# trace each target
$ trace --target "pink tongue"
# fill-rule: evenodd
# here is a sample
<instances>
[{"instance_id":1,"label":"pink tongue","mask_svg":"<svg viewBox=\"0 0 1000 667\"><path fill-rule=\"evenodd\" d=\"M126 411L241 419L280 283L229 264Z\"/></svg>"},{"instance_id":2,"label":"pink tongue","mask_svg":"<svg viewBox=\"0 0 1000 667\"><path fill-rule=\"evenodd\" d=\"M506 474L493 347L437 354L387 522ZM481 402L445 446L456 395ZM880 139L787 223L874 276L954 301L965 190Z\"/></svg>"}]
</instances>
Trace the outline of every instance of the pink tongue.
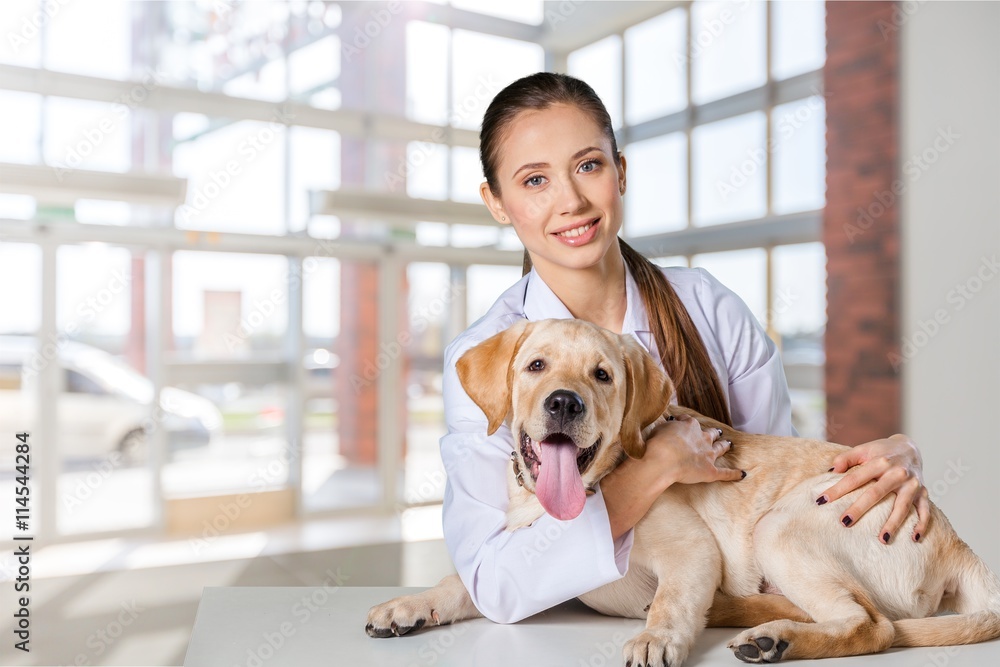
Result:
<instances>
[{"instance_id":1,"label":"pink tongue","mask_svg":"<svg viewBox=\"0 0 1000 667\"><path fill-rule=\"evenodd\" d=\"M577 517L583 510L585 499L585 492L577 464L578 447L571 442L549 443L544 441L540 443L541 453L541 464L535 492L544 509L551 515L560 520L568 520Z\"/></svg>"}]
</instances>

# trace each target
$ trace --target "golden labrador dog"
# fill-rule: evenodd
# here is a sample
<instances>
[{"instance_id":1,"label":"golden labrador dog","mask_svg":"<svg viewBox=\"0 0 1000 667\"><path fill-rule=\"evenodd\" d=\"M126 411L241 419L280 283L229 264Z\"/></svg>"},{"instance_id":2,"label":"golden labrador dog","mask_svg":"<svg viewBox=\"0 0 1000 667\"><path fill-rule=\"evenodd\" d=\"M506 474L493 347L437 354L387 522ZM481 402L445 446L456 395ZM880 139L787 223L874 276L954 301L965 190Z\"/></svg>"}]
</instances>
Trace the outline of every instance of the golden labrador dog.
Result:
<instances>
[{"instance_id":1,"label":"golden labrador dog","mask_svg":"<svg viewBox=\"0 0 1000 667\"><path fill-rule=\"evenodd\" d=\"M1000 636L1000 581L957 535L939 508L931 506L931 528L919 543L903 538L884 545L871 537L891 512L892 496L883 499L858 521L872 530L844 530L838 519L864 487L820 508L814 499L842 476L827 470L844 446L810 439L745 434L687 409L669 405L673 384L633 336L615 334L580 320L521 321L465 352L456 368L465 390L487 416L491 434L507 419L512 433L520 435L508 474L509 501L507 531L528 526L545 512L564 520L579 515L587 493L626 456L643 457L645 435L666 416L691 415L705 428L718 428L733 446L716 464L748 472L743 481L672 485L636 526L627 575L579 598L603 614L646 619L646 629L623 645L626 664L679 667L705 625L749 627L728 644L739 660L755 663L876 653L892 646L935 646L981 642ZM480 616L457 574L424 592L395 599L370 609L366 629L373 638L401 635L424 626L443 624ZM917 515L912 509L906 525L911 532Z\"/></svg>"}]
</instances>

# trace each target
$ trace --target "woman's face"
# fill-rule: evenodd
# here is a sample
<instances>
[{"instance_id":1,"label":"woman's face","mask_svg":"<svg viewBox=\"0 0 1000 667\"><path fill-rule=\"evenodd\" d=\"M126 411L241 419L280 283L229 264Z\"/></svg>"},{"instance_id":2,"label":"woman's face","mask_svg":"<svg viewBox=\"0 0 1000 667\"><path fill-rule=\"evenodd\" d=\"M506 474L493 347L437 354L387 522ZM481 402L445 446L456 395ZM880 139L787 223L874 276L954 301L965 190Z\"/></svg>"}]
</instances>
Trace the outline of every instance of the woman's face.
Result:
<instances>
[{"instance_id":1,"label":"woman's face","mask_svg":"<svg viewBox=\"0 0 1000 667\"><path fill-rule=\"evenodd\" d=\"M500 150L496 176L500 189L500 197L494 197L485 182L481 187L482 196L497 221L503 224L511 224L536 265L550 264L565 268L586 268L601 262L622 224L622 195L625 188L625 163L623 157L620 168L615 165L611 144L595 121L585 112L574 106L559 104L543 110L524 110L507 126Z\"/></svg>"}]
</instances>

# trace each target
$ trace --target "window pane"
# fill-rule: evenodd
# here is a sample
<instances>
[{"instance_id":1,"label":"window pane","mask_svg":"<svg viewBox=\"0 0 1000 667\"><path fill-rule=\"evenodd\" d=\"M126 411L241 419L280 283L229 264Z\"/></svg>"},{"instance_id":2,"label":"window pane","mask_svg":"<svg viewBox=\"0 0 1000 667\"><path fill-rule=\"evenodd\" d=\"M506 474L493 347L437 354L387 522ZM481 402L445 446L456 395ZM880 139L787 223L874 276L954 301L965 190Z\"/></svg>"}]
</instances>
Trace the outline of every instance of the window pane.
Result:
<instances>
[{"instance_id":1,"label":"window pane","mask_svg":"<svg viewBox=\"0 0 1000 667\"><path fill-rule=\"evenodd\" d=\"M747 114L696 127L693 131L692 164L694 183L693 221L695 225L706 225L762 217L766 211L766 183L765 116L761 111Z\"/></svg>"},{"instance_id":2,"label":"window pane","mask_svg":"<svg viewBox=\"0 0 1000 667\"><path fill-rule=\"evenodd\" d=\"M541 24L543 19L543 0L506 0L502 3L485 3L480 0L450 0L454 7L471 11L535 25Z\"/></svg>"},{"instance_id":3,"label":"window pane","mask_svg":"<svg viewBox=\"0 0 1000 667\"><path fill-rule=\"evenodd\" d=\"M610 115L615 129L622 126L622 63L621 40L618 35L612 35L604 39L570 53L568 59L568 73L588 83L602 100Z\"/></svg>"},{"instance_id":4,"label":"window pane","mask_svg":"<svg viewBox=\"0 0 1000 667\"><path fill-rule=\"evenodd\" d=\"M268 62L259 68L236 77L226 82L222 87L224 93L231 96L277 102L282 102L286 98L285 72L286 64L285 60L281 55L281 50L275 45L271 45Z\"/></svg>"},{"instance_id":5,"label":"window pane","mask_svg":"<svg viewBox=\"0 0 1000 667\"><path fill-rule=\"evenodd\" d=\"M185 251L177 251L173 257L173 326L176 349L200 358L232 358L247 357L258 351L276 351L282 349L282 338L287 325L288 302L287 295L287 259L279 256Z\"/></svg>"},{"instance_id":6,"label":"window pane","mask_svg":"<svg viewBox=\"0 0 1000 667\"><path fill-rule=\"evenodd\" d=\"M766 6L761 2L709 2L697 1L692 6L692 96L694 104L701 104L763 85L766 81L765 54L766 37L765 32Z\"/></svg>"},{"instance_id":7,"label":"window pane","mask_svg":"<svg viewBox=\"0 0 1000 667\"><path fill-rule=\"evenodd\" d=\"M175 224L180 228L279 234L286 232L284 208L284 153L285 127L277 122L242 121L233 123L216 119L214 129L175 147L173 158L174 175L188 179L186 203L176 209Z\"/></svg>"},{"instance_id":8,"label":"window pane","mask_svg":"<svg viewBox=\"0 0 1000 667\"><path fill-rule=\"evenodd\" d=\"M131 74L132 8L141 3L133 3L126 0L93 0L81 2L58 2L53 5L54 9L58 7L46 24L47 35L45 39L46 55L45 64L48 69L114 79L129 79Z\"/></svg>"},{"instance_id":9,"label":"window pane","mask_svg":"<svg viewBox=\"0 0 1000 667\"><path fill-rule=\"evenodd\" d=\"M805 72L821 68L825 60L825 3L820 0L778 0L771 2L773 28L772 37L772 76L776 79L783 79Z\"/></svg>"},{"instance_id":10,"label":"window pane","mask_svg":"<svg viewBox=\"0 0 1000 667\"><path fill-rule=\"evenodd\" d=\"M773 192L772 205L775 213L820 209L825 203L826 142L825 103L820 95L774 107L772 115L773 159Z\"/></svg>"},{"instance_id":11,"label":"window pane","mask_svg":"<svg viewBox=\"0 0 1000 667\"><path fill-rule=\"evenodd\" d=\"M467 276L468 293L467 298L467 314L468 324L474 322L486 313L500 295L522 277L522 270L520 266L506 266L476 265L468 267Z\"/></svg>"},{"instance_id":12,"label":"window pane","mask_svg":"<svg viewBox=\"0 0 1000 667\"><path fill-rule=\"evenodd\" d=\"M4 289L4 307L0 309L0 334L27 334L36 332L40 325L41 315L41 250L38 245L6 242L0 243L0 285L10 286L17 285L16 289Z\"/></svg>"},{"instance_id":13,"label":"window pane","mask_svg":"<svg viewBox=\"0 0 1000 667\"><path fill-rule=\"evenodd\" d=\"M454 146L451 151L452 163L452 175L451 198L456 201L481 204L482 200L479 189L485 178L482 172L477 149L459 146Z\"/></svg>"},{"instance_id":14,"label":"window pane","mask_svg":"<svg viewBox=\"0 0 1000 667\"><path fill-rule=\"evenodd\" d=\"M31 19L39 10L39 0L5 0L4 9L0 14L0 34L4 35L4 39L0 40L0 62L27 67L39 67L42 41L39 32Z\"/></svg>"},{"instance_id":15,"label":"window pane","mask_svg":"<svg viewBox=\"0 0 1000 667\"><path fill-rule=\"evenodd\" d=\"M773 316L775 329L784 336L793 336L805 334L817 335L822 333L826 322L826 253L822 243L807 243L775 247L772 252L774 276Z\"/></svg>"},{"instance_id":16,"label":"window pane","mask_svg":"<svg viewBox=\"0 0 1000 667\"><path fill-rule=\"evenodd\" d=\"M453 82L451 121L453 126L471 129L478 129L487 106L494 96L504 87L515 80L544 69L544 54L542 48L537 44L461 30L454 30L452 60Z\"/></svg>"},{"instance_id":17,"label":"window pane","mask_svg":"<svg viewBox=\"0 0 1000 667\"><path fill-rule=\"evenodd\" d=\"M440 500L443 496L445 476L438 445L439 440L445 433L441 387L444 347L448 342L445 338L452 300L456 296L450 287L450 266L438 263L411 263L407 268L409 292L408 305L408 318L411 341L407 348L406 396L407 412L405 470L403 500L406 505Z\"/></svg>"},{"instance_id":18,"label":"window pane","mask_svg":"<svg viewBox=\"0 0 1000 667\"><path fill-rule=\"evenodd\" d=\"M451 30L446 26L419 21L410 21L406 26L406 116L416 121L446 126L448 120L447 78L448 74L448 55Z\"/></svg>"},{"instance_id":19,"label":"window pane","mask_svg":"<svg viewBox=\"0 0 1000 667\"><path fill-rule=\"evenodd\" d=\"M291 152L289 167L291 206L291 229L295 231L306 228L310 215L310 192L318 190L337 190L340 186L340 163L341 151L340 136L337 132L323 129L302 127L290 127Z\"/></svg>"},{"instance_id":20,"label":"window pane","mask_svg":"<svg viewBox=\"0 0 1000 667\"><path fill-rule=\"evenodd\" d=\"M0 91L0 109L3 109L3 118L4 122L0 123L0 162L35 164L40 163L39 144L42 97L38 95L9 91Z\"/></svg>"},{"instance_id":21,"label":"window pane","mask_svg":"<svg viewBox=\"0 0 1000 667\"><path fill-rule=\"evenodd\" d=\"M625 153L627 168L627 190L624 197L625 207L625 233L630 237L660 233L685 228L687 215L687 183L686 138L683 133L674 133L627 145Z\"/></svg>"},{"instance_id":22,"label":"window pane","mask_svg":"<svg viewBox=\"0 0 1000 667\"><path fill-rule=\"evenodd\" d=\"M331 35L293 52L288 57L288 66L290 95L300 99L304 94L323 87L336 79L340 74L340 41L337 36Z\"/></svg>"},{"instance_id":23,"label":"window pane","mask_svg":"<svg viewBox=\"0 0 1000 667\"><path fill-rule=\"evenodd\" d=\"M50 97L45 101L44 134L44 157L47 164L69 170L80 169L125 172L131 168L131 112L124 105L54 97Z\"/></svg>"},{"instance_id":24,"label":"window pane","mask_svg":"<svg viewBox=\"0 0 1000 667\"><path fill-rule=\"evenodd\" d=\"M704 268L742 299L761 323L765 324L766 314L766 252L759 248L695 255L692 259L692 266Z\"/></svg>"},{"instance_id":25,"label":"window pane","mask_svg":"<svg viewBox=\"0 0 1000 667\"><path fill-rule=\"evenodd\" d=\"M406 180L406 193L409 197L442 200L447 199L448 193L447 162L450 150L446 145L424 142L410 142L407 147ZM390 190L395 191L395 187L390 186Z\"/></svg>"},{"instance_id":26,"label":"window pane","mask_svg":"<svg viewBox=\"0 0 1000 667\"><path fill-rule=\"evenodd\" d=\"M626 63L626 123L632 125L682 109L687 105L685 51L686 13L682 8L661 15L629 28L625 33Z\"/></svg>"},{"instance_id":27,"label":"window pane","mask_svg":"<svg viewBox=\"0 0 1000 667\"><path fill-rule=\"evenodd\" d=\"M35 214L36 208L36 202L34 197L26 195L10 194L6 194L0 193L0 218L23 220L31 220Z\"/></svg>"}]
</instances>

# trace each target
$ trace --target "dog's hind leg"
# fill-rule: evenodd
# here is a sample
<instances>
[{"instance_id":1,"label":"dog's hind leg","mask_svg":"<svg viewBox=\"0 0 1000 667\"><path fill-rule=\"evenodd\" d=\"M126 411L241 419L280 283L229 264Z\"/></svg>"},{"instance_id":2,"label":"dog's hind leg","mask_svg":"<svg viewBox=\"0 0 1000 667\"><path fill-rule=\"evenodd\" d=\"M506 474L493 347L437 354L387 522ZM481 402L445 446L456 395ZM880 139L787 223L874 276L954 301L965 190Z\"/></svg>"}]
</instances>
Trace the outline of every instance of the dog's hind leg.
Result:
<instances>
[{"instance_id":1,"label":"dog's hind leg","mask_svg":"<svg viewBox=\"0 0 1000 667\"><path fill-rule=\"evenodd\" d=\"M452 574L442 579L436 586L420 593L399 597L371 608L368 613L366 632L369 636L380 638L401 636L427 625L442 625L482 616L473 603L467 590L457 574Z\"/></svg>"},{"instance_id":2,"label":"dog's hind leg","mask_svg":"<svg viewBox=\"0 0 1000 667\"><path fill-rule=\"evenodd\" d=\"M773 620L786 619L807 623L812 621L811 617L782 595L762 594L740 597L732 596L717 590L708 616L707 627L753 627Z\"/></svg>"}]
</instances>

